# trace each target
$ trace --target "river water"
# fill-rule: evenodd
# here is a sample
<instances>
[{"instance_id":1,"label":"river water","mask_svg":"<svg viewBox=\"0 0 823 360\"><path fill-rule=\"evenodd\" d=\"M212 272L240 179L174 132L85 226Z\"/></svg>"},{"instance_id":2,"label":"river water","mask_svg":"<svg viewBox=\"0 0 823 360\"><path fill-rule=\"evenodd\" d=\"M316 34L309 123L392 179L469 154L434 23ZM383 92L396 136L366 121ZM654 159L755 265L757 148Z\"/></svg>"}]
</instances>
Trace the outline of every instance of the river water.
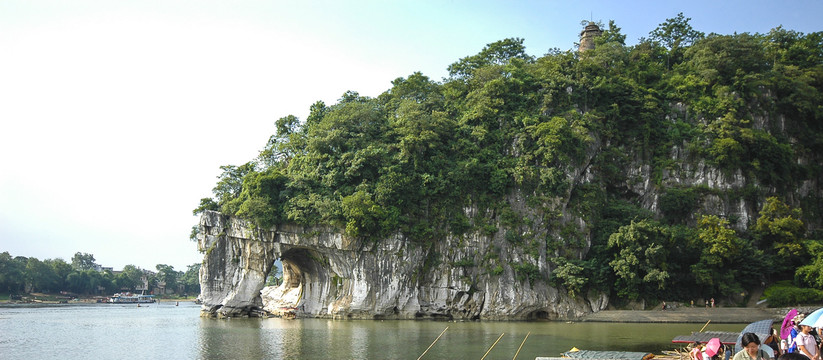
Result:
<instances>
[{"instance_id":1,"label":"river water","mask_svg":"<svg viewBox=\"0 0 823 360\"><path fill-rule=\"evenodd\" d=\"M444 330L448 329L425 355L423 359L480 359L502 334L500 340L488 354L487 359L512 359L526 335L530 334L516 359L531 359L539 356L557 356L575 346L581 349L642 351L660 354L662 350L674 349L671 338L700 330L703 324L656 324L536 322L479 322L347 320L301 319L294 320L270 319L204 319L199 317L199 306L186 302L177 306L173 303L151 304L147 306L103 304L42 307L0 307L0 359L360 359L417 359ZM707 330L739 332L746 324L711 324Z\"/></svg>"}]
</instances>

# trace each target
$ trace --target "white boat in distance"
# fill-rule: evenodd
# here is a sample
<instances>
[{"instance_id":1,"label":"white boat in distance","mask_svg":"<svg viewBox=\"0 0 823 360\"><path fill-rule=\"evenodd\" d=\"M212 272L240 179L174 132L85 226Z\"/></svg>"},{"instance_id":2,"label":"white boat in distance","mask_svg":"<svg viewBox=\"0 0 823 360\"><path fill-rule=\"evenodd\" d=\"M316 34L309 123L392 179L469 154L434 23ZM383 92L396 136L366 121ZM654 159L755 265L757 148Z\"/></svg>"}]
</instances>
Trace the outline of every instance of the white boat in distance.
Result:
<instances>
[{"instance_id":1,"label":"white boat in distance","mask_svg":"<svg viewBox=\"0 0 823 360\"><path fill-rule=\"evenodd\" d=\"M110 297L107 303L130 304L153 303L157 302L153 295L140 295L128 293L120 294L122 293L117 293Z\"/></svg>"}]
</instances>

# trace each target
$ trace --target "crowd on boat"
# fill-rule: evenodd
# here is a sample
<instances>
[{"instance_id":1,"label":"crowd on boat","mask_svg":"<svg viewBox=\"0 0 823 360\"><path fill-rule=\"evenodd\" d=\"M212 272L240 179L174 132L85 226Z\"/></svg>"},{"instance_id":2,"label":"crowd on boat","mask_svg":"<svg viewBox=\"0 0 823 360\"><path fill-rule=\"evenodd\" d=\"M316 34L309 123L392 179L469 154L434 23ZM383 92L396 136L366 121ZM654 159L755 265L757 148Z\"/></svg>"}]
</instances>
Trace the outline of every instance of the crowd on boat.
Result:
<instances>
[{"instance_id":1,"label":"crowd on boat","mask_svg":"<svg viewBox=\"0 0 823 360\"><path fill-rule=\"evenodd\" d=\"M713 338L704 344L696 340L692 345L689 354L690 360L769 360L773 359L782 360L821 360L821 334L823 334L823 307L807 316L798 313L796 309L790 310L785 317L780 331L775 330L770 319L750 324L738 338L733 352L726 344L721 344L720 338Z\"/></svg>"},{"instance_id":2,"label":"crowd on boat","mask_svg":"<svg viewBox=\"0 0 823 360\"><path fill-rule=\"evenodd\" d=\"M823 308L811 313L808 322L804 314L798 314L793 317L791 321L788 336L781 340L781 344L780 348L786 353L797 353L805 356L808 359L797 359L800 360L821 360L821 339L820 335L823 334L823 320L820 319L823 314Z\"/></svg>"}]
</instances>

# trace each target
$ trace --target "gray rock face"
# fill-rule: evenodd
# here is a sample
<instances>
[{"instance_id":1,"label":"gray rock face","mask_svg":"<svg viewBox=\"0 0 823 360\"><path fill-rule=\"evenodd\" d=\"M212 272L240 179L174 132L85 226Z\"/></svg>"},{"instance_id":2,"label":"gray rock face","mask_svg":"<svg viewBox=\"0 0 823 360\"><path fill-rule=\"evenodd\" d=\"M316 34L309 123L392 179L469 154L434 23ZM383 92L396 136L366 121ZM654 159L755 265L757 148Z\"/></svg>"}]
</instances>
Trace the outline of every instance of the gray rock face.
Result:
<instances>
[{"instance_id":1,"label":"gray rock face","mask_svg":"<svg viewBox=\"0 0 823 360\"><path fill-rule=\"evenodd\" d=\"M202 311L204 315L224 317L247 315L254 309L262 306L260 291L275 259L274 244L272 240L257 236L241 221L234 221L215 212L208 212L201 217L198 238L198 249L206 254L199 274L201 289L200 299L203 303Z\"/></svg>"},{"instance_id":2,"label":"gray rock face","mask_svg":"<svg viewBox=\"0 0 823 360\"><path fill-rule=\"evenodd\" d=\"M604 309L609 299L602 294L572 297L565 291L548 286L543 280L531 280L518 277L512 263L518 264L531 258L499 236L474 235L461 238L448 238L428 248L398 236L375 243L350 240L331 227L304 227L285 225L273 229L255 230L245 221L213 212L204 212L200 222L199 248L206 254L200 274L202 309L203 316L227 317L253 315L261 309L273 314L292 313L301 316L367 319L408 319L429 318L510 320L543 318L550 319L570 319ZM283 261L283 285L264 288L266 275L277 257ZM541 269L547 279L549 268ZM490 269L491 265L500 266L495 272Z\"/></svg>"}]
</instances>

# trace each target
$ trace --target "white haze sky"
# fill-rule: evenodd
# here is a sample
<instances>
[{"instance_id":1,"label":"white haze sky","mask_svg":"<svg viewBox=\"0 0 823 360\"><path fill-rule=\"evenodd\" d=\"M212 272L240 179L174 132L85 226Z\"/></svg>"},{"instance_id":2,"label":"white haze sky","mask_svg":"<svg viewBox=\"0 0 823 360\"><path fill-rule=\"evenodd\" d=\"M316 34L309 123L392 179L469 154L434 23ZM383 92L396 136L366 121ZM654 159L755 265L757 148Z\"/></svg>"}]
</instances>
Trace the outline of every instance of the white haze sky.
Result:
<instances>
[{"instance_id":1,"label":"white haze sky","mask_svg":"<svg viewBox=\"0 0 823 360\"><path fill-rule=\"evenodd\" d=\"M221 165L240 165L254 158L274 131L274 120L292 113L304 120L311 104L320 99L330 106L348 89L373 98L391 87L390 81L419 71L437 81L447 76L447 66L462 57L475 54L489 43L509 37L524 38L528 53L539 57L552 48L572 49L581 29L580 20L615 21L632 45L660 23L682 11L696 29L705 33L766 32L777 26L806 33L823 31L823 2L819 1L504 1L274 1L74 0L68 1L0 0L0 250L15 256L70 259L75 252L93 253L99 264L120 269L128 263L152 270L160 262L181 270L203 259L187 236L197 220L191 213L202 197L210 196Z\"/></svg>"}]
</instances>

